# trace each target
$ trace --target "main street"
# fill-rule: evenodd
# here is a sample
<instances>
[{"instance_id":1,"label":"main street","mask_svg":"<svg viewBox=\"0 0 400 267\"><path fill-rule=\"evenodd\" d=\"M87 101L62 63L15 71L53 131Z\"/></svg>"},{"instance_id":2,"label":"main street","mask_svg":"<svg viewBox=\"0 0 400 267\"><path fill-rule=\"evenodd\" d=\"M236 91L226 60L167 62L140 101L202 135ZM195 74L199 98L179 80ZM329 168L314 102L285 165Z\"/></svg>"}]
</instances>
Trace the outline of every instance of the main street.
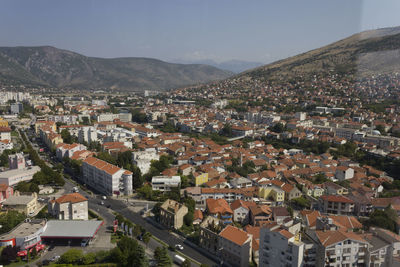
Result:
<instances>
[{"instance_id":1,"label":"main street","mask_svg":"<svg viewBox=\"0 0 400 267\"><path fill-rule=\"evenodd\" d=\"M178 244L183 245L183 250L180 252L198 262L212 266L218 265L219 263L201 253L197 249L190 246L185 242L185 238L169 232L168 230L161 227L150 219L146 219L141 216L140 213L136 212L129 208L129 204L143 205L143 201L136 201L132 198L128 204L126 199L118 199L108 198L105 200L101 200L100 196L92 192L81 192L88 200L89 208L99 214L104 219L105 225L104 229L112 226L115 217L113 213L114 211L119 213L131 221L135 224L140 225L147 231L151 233L156 238L173 247ZM66 193L70 193L76 185L68 179L65 179L66 182L62 189ZM147 247L149 249L153 251L162 244L152 238ZM48 156L49 162L46 163L53 167L58 163ZM171 258L177 253L169 251ZM28 141L33 145L33 144L28 137ZM192 264L192 266L197 266L197 264ZM104 205L99 204L103 201ZM37 150L39 149L34 146Z\"/></svg>"}]
</instances>

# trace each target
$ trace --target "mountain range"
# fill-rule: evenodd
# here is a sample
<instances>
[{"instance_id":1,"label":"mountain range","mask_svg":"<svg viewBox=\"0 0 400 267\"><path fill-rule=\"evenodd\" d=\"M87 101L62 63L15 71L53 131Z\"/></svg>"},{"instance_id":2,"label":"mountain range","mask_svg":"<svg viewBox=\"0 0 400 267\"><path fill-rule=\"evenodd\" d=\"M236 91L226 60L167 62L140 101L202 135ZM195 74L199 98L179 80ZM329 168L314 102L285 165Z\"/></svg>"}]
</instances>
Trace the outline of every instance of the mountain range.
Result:
<instances>
[{"instance_id":1,"label":"mountain range","mask_svg":"<svg viewBox=\"0 0 400 267\"><path fill-rule=\"evenodd\" d=\"M239 60L229 60L221 62L217 62L213 60L209 59L206 59L202 60L175 60L174 62L178 63L189 64L203 64L210 65L223 70L227 70L232 72L234 73L238 73L258 67L264 65L264 63L258 62Z\"/></svg>"},{"instance_id":2,"label":"mountain range","mask_svg":"<svg viewBox=\"0 0 400 267\"><path fill-rule=\"evenodd\" d=\"M130 91L157 90L164 90L227 78L234 73L222 70L212 66L201 64L176 64L150 58L138 58L134 57L105 59L107 58L88 57L77 53L48 46L38 47L0 47L0 84L18 84L39 86L90 89L114 89Z\"/></svg>"},{"instance_id":3,"label":"mountain range","mask_svg":"<svg viewBox=\"0 0 400 267\"><path fill-rule=\"evenodd\" d=\"M324 73L353 74L357 77L362 77L366 75L370 75L391 72L400 72L400 27L392 27L362 32L320 48L285 59L247 71L232 77L234 79L239 77L246 78L276 80L289 79L301 76L319 74Z\"/></svg>"}]
</instances>

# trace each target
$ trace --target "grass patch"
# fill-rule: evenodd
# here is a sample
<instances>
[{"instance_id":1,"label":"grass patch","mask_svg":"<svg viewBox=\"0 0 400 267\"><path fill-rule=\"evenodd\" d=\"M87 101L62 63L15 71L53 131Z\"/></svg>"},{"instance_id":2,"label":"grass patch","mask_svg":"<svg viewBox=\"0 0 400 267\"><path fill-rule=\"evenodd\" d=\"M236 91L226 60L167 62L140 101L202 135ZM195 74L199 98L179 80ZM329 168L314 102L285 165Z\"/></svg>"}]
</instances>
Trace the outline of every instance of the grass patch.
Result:
<instances>
[{"instance_id":1,"label":"grass patch","mask_svg":"<svg viewBox=\"0 0 400 267\"><path fill-rule=\"evenodd\" d=\"M94 210L88 209L88 214L89 220L95 219L99 220L103 220L103 218L93 211Z\"/></svg>"}]
</instances>

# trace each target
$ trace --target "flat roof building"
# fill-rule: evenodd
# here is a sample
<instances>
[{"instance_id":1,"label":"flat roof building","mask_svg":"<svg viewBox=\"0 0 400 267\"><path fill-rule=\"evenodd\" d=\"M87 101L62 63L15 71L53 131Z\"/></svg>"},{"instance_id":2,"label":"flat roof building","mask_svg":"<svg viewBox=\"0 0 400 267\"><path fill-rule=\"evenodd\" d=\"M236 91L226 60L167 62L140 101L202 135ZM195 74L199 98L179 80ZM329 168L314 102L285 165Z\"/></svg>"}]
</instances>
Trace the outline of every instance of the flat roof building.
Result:
<instances>
[{"instance_id":1,"label":"flat roof building","mask_svg":"<svg viewBox=\"0 0 400 267\"><path fill-rule=\"evenodd\" d=\"M10 186L12 186L22 181L30 181L33 177L33 175L41 170L39 166L33 166L29 168L19 169L14 169L2 172L0 172L0 184L4 184Z\"/></svg>"},{"instance_id":2,"label":"flat roof building","mask_svg":"<svg viewBox=\"0 0 400 267\"><path fill-rule=\"evenodd\" d=\"M31 220L27 219L22 223L17 226L9 232L2 235L0 235L0 246L3 247L11 245L12 246L18 246L22 250L28 249L41 242L41 238L40 237L43 232L46 228L46 220L36 219L38 220Z\"/></svg>"}]
</instances>

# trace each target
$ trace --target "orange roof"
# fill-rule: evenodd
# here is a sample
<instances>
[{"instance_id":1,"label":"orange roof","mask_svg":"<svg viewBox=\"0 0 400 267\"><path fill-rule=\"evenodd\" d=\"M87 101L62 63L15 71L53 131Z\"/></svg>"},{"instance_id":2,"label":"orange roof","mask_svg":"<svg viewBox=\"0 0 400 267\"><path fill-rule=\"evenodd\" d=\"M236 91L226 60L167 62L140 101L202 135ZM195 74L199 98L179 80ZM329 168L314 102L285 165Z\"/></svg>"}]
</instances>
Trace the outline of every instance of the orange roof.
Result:
<instances>
[{"instance_id":1,"label":"orange roof","mask_svg":"<svg viewBox=\"0 0 400 267\"><path fill-rule=\"evenodd\" d=\"M242 246L251 236L247 233L239 228L228 225L228 226L223 229L220 233L219 235L224 238L240 246Z\"/></svg>"},{"instance_id":2,"label":"orange roof","mask_svg":"<svg viewBox=\"0 0 400 267\"><path fill-rule=\"evenodd\" d=\"M236 210L237 208L242 207L247 208L245 209L249 210L249 207L258 205L254 202L249 201L245 201L238 199L236 200L235 201L231 203L231 208L232 210Z\"/></svg>"},{"instance_id":3,"label":"orange roof","mask_svg":"<svg viewBox=\"0 0 400 267\"><path fill-rule=\"evenodd\" d=\"M194 220L200 219L198 220L203 220L203 214L201 210L200 209L196 209L194 212Z\"/></svg>"},{"instance_id":4,"label":"orange roof","mask_svg":"<svg viewBox=\"0 0 400 267\"><path fill-rule=\"evenodd\" d=\"M367 243L367 241L360 236L353 232L348 232L340 230L338 231L316 231L316 234L319 240L324 247L327 247L342 241L349 239L365 243Z\"/></svg>"},{"instance_id":5,"label":"orange roof","mask_svg":"<svg viewBox=\"0 0 400 267\"><path fill-rule=\"evenodd\" d=\"M93 157L89 157L82 161L88 164L104 171L111 175L112 175L122 169L119 167L108 163L102 160Z\"/></svg>"},{"instance_id":6,"label":"orange roof","mask_svg":"<svg viewBox=\"0 0 400 267\"><path fill-rule=\"evenodd\" d=\"M320 197L325 201L333 202L350 203L354 203L354 201L346 197L338 195L324 195Z\"/></svg>"},{"instance_id":7,"label":"orange roof","mask_svg":"<svg viewBox=\"0 0 400 267\"><path fill-rule=\"evenodd\" d=\"M332 219L334 224L338 226L340 228L342 228L346 230L349 229L362 228L362 224L354 217L353 216L337 215L329 215L331 216L327 216Z\"/></svg>"},{"instance_id":8,"label":"orange roof","mask_svg":"<svg viewBox=\"0 0 400 267\"><path fill-rule=\"evenodd\" d=\"M206 199L206 204L208 212L212 214L224 214L228 213L233 214L233 212L228 203L225 199Z\"/></svg>"},{"instance_id":9,"label":"orange roof","mask_svg":"<svg viewBox=\"0 0 400 267\"><path fill-rule=\"evenodd\" d=\"M70 194L64 195L56 199L56 202L60 204L64 203L68 203L68 202L72 203L76 203L86 201L88 200L85 197L78 193L72 193Z\"/></svg>"}]
</instances>

